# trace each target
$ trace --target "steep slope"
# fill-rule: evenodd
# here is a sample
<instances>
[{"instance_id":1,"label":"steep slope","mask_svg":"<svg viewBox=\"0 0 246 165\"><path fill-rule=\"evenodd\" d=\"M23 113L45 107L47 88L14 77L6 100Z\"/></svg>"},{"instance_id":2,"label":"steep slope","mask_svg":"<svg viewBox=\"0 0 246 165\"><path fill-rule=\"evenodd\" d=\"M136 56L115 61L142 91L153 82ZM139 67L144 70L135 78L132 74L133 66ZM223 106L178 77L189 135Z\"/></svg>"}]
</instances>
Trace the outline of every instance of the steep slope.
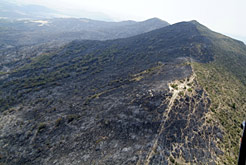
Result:
<instances>
[{"instance_id":1,"label":"steep slope","mask_svg":"<svg viewBox=\"0 0 246 165\"><path fill-rule=\"evenodd\" d=\"M74 41L54 51L37 56L21 67L12 71L0 73L1 108L0 121L0 147L1 163L12 164L129 164L145 164L192 163L199 164L232 163L236 161L237 149L236 139L240 136L240 131L237 127L244 116L243 107L236 107L243 104L244 97L243 93L245 72L241 72L245 61L245 45L240 42L213 32L196 22L192 21L179 23L133 37L122 39L103 41ZM224 103L232 108L223 107ZM235 65L231 60L235 60ZM235 91L230 87L235 87Z\"/></svg>"},{"instance_id":2,"label":"steep slope","mask_svg":"<svg viewBox=\"0 0 246 165\"><path fill-rule=\"evenodd\" d=\"M3 72L7 70L11 70L21 65L37 55L44 53L63 45L69 42L77 39L100 40L104 40L128 37L143 33L148 32L152 30L164 27L169 25L168 23L159 19L155 18L151 19L141 22L130 21L116 22L106 22L87 19L63 18L55 19L33 20L16 20L0 19L0 72Z\"/></svg>"},{"instance_id":3,"label":"steep slope","mask_svg":"<svg viewBox=\"0 0 246 165\"><path fill-rule=\"evenodd\" d=\"M200 34L208 39L212 45L211 50L214 55L214 61L207 64L194 63L194 70L197 75L198 81L206 90L212 102L210 116L208 121L214 125L218 125L224 132L224 140L218 145L223 149L224 153L222 160L229 164L236 164L239 149L238 140L241 134L241 130L239 126L242 121L245 120L245 105L246 95L245 91L246 77L246 70L245 66L246 62L246 47L243 42L235 40L220 34L211 31L205 27L194 22L199 30Z\"/></svg>"}]
</instances>

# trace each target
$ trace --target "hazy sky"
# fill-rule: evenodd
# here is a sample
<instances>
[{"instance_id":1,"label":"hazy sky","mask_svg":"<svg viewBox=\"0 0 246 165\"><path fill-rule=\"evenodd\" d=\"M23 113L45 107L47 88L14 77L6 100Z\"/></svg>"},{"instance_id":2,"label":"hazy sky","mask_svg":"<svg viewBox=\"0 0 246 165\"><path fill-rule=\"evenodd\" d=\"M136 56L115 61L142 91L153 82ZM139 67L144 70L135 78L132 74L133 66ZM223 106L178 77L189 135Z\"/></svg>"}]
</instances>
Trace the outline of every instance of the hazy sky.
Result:
<instances>
[{"instance_id":1,"label":"hazy sky","mask_svg":"<svg viewBox=\"0 0 246 165\"><path fill-rule=\"evenodd\" d=\"M117 21L124 20L135 20L139 21L151 18L152 17L157 17L162 19L172 24L178 22L183 21L196 20L213 30L241 39L245 37L245 43L246 41L246 0L15 0L22 3L27 3L38 4L42 5L59 10L66 10L71 9L79 11L80 10L85 10L104 13L111 17L112 19Z\"/></svg>"}]
</instances>

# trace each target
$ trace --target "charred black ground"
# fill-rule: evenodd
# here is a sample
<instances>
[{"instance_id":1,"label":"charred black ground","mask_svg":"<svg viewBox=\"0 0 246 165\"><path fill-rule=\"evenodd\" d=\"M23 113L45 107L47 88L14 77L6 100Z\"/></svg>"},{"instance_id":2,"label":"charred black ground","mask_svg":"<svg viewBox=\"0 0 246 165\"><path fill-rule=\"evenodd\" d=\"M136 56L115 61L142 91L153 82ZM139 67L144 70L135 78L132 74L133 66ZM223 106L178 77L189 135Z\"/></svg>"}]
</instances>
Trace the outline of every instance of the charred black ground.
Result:
<instances>
[{"instance_id":1,"label":"charred black ground","mask_svg":"<svg viewBox=\"0 0 246 165\"><path fill-rule=\"evenodd\" d=\"M129 38L104 41L74 41L60 48L27 60L27 62L8 72L1 73L0 85L1 95L0 146L0 162L4 164L146 164L189 163L215 164L220 163L223 157L227 156L225 146L220 145L229 139L227 129L219 119L215 109L210 108L214 106L213 85L210 89L205 88L205 66L211 65L207 69L218 69L211 66L224 67L223 71L231 72L229 77L236 77L239 84L244 82L243 75L237 72L240 68L234 65L227 66L223 59L227 57L239 61L242 66L246 62L245 45L240 42L215 33L195 21L191 22L183 22ZM225 43L229 46L236 47L238 51L230 50L233 55L228 55L228 49L224 47ZM234 158L229 156L224 162L231 162ZM237 118L234 127L241 118ZM220 72L220 76L223 76L225 72ZM240 132L235 133L237 137Z\"/></svg>"}]
</instances>

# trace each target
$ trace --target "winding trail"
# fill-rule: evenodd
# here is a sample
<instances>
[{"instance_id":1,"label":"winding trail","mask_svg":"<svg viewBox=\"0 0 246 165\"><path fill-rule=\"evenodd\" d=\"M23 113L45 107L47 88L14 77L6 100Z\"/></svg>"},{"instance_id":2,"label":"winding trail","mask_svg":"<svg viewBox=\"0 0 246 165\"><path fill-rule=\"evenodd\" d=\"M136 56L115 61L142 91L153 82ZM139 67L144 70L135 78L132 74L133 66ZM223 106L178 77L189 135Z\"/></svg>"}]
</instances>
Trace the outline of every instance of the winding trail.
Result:
<instances>
[{"instance_id":1,"label":"winding trail","mask_svg":"<svg viewBox=\"0 0 246 165\"><path fill-rule=\"evenodd\" d=\"M171 112L172 108L174 105L175 100L179 97L179 93L182 92L186 93L185 92L187 88L187 84L191 83L194 80L195 76L193 75L188 79L186 78L183 82L175 80L175 81L168 84L170 92L172 93L172 97L170 99L167 109L163 112L162 116L163 118L163 122L161 123L159 132L157 137L155 138L154 143L148 155L147 156L144 164L147 165L149 165L151 159L155 153L155 152L157 148L160 135L164 132L165 128L166 127L164 127L166 123L169 119L169 113ZM177 88L173 88L172 85L172 84L176 84L177 86Z\"/></svg>"}]
</instances>

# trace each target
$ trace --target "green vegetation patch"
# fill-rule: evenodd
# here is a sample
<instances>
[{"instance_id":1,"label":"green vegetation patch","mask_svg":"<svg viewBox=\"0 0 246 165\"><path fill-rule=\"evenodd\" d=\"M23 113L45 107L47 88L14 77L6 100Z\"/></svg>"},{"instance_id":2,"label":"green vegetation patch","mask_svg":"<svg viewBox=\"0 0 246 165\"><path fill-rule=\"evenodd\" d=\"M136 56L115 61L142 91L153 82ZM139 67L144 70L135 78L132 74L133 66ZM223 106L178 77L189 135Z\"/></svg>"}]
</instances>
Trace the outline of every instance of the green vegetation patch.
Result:
<instances>
[{"instance_id":1,"label":"green vegetation patch","mask_svg":"<svg viewBox=\"0 0 246 165\"><path fill-rule=\"evenodd\" d=\"M39 123L38 128L38 132L40 132L44 130L47 126L47 124L45 123Z\"/></svg>"},{"instance_id":2,"label":"green vegetation patch","mask_svg":"<svg viewBox=\"0 0 246 165\"><path fill-rule=\"evenodd\" d=\"M179 94L179 96L184 96L184 92L182 91L180 91Z\"/></svg>"},{"instance_id":3,"label":"green vegetation patch","mask_svg":"<svg viewBox=\"0 0 246 165\"><path fill-rule=\"evenodd\" d=\"M228 72L226 67L225 69L223 65L216 63L201 64L195 63L193 65L195 73L196 73L199 84L203 86L207 91L212 102L210 110L213 112L213 118L219 122L219 127L223 128L224 134L223 142L220 143L219 146L225 153L224 158L226 158L224 163L236 164L238 154L239 150L239 142L242 131L240 127L241 122L246 119L245 109L246 109L245 103L246 101L246 88L240 79L231 72Z\"/></svg>"},{"instance_id":4,"label":"green vegetation patch","mask_svg":"<svg viewBox=\"0 0 246 165\"><path fill-rule=\"evenodd\" d=\"M192 88L188 88L188 92L192 92Z\"/></svg>"},{"instance_id":5,"label":"green vegetation patch","mask_svg":"<svg viewBox=\"0 0 246 165\"><path fill-rule=\"evenodd\" d=\"M178 90L178 85L176 84L171 84L171 87L177 90Z\"/></svg>"}]
</instances>

